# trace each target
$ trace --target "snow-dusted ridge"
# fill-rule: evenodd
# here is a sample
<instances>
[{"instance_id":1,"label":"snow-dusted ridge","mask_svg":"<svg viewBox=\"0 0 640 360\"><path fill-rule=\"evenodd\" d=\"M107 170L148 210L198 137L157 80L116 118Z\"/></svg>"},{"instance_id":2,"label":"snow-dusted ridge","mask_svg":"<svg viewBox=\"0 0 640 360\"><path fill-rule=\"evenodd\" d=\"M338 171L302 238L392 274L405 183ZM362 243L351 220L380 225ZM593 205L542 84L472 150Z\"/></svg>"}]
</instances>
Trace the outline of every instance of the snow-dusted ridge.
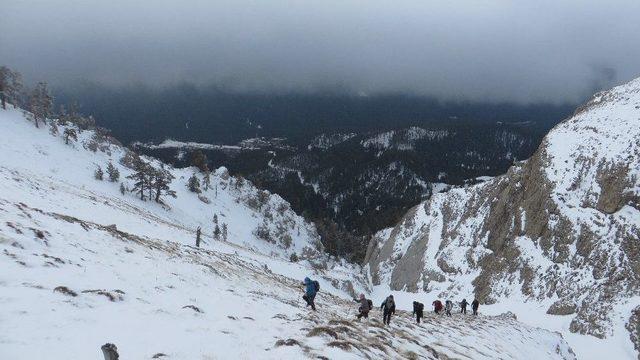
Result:
<instances>
[{"instance_id":1,"label":"snow-dusted ridge","mask_svg":"<svg viewBox=\"0 0 640 360\"><path fill-rule=\"evenodd\" d=\"M250 149L254 148L244 148L240 146L236 145L223 145L203 143L193 142L187 142L179 141L171 139L167 139L158 144L149 143L135 142L131 144L134 148L138 147L142 147L150 149L190 149L213 150L233 150Z\"/></svg>"},{"instance_id":2,"label":"snow-dusted ridge","mask_svg":"<svg viewBox=\"0 0 640 360\"><path fill-rule=\"evenodd\" d=\"M412 150L416 141L426 139L430 141L438 141L450 135L450 132L446 130L430 130L414 126L401 130L394 130L383 132L367 138L361 141L361 145L365 148L380 150L394 149L403 151Z\"/></svg>"},{"instance_id":3,"label":"snow-dusted ridge","mask_svg":"<svg viewBox=\"0 0 640 360\"><path fill-rule=\"evenodd\" d=\"M353 138L358 135L355 133L335 133L333 134L322 134L314 138L307 147L308 150L316 149L325 150L349 140Z\"/></svg>"},{"instance_id":4,"label":"snow-dusted ridge","mask_svg":"<svg viewBox=\"0 0 640 360\"><path fill-rule=\"evenodd\" d=\"M166 139L158 144L150 143L145 143L137 141L130 144L134 148L144 148L153 150L160 149L175 149L192 150L196 149L203 150L219 150L226 151L257 150L269 147L292 150L293 148L285 144L286 138L269 138L258 137L241 140L237 145L213 144L184 141L180 141L172 139Z\"/></svg>"},{"instance_id":5,"label":"snow-dusted ridge","mask_svg":"<svg viewBox=\"0 0 640 360\"><path fill-rule=\"evenodd\" d=\"M0 271L0 359L80 359L101 357L99 347L106 342L116 343L123 359L206 359L251 358L290 359L327 357L332 359L371 358L453 358L464 354L475 359L521 358L576 359L561 335L521 324L511 316L442 318L428 314L422 326L413 325L408 312L400 310L390 329L381 326L377 309L369 322L352 322L356 306L350 299L355 292L369 291L367 282L355 266L329 258L322 253L314 227L295 214L279 196L262 193L247 181L241 185L222 168L212 175L211 188L200 195L208 203L186 189L186 182L196 169L170 169L177 198L166 198L164 204L140 200L131 193L119 194L119 184L93 179L94 170L110 161L121 171L121 181L132 172L119 161L128 151L116 144L97 140L91 131L80 132L78 141L66 146L60 134L51 134L49 125L37 129L17 110L0 110ZM301 279L308 275L321 281L321 292L317 298L319 313L310 313L303 305ZM212 239L212 215L228 226L228 241ZM203 248L194 248L196 226L203 226ZM266 227L272 236L268 242L255 235L258 227ZM157 160L144 158L154 166L161 166ZM297 262L288 261L293 253L301 260Z\"/></svg>"},{"instance_id":6,"label":"snow-dusted ridge","mask_svg":"<svg viewBox=\"0 0 640 360\"><path fill-rule=\"evenodd\" d=\"M493 312L510 310L529 323L563 332L580 358L637 358L640 351L640 78L596 95L570 118L560 123L546 136L537 152L529 160L516 164L506 174L469 187L453 189L439 194L412 209L396 227L379 233L370 243L366 261L375 285L395 290L426 293L428 297L467 298L474 294Z\"/></svg>"}]
</instances>

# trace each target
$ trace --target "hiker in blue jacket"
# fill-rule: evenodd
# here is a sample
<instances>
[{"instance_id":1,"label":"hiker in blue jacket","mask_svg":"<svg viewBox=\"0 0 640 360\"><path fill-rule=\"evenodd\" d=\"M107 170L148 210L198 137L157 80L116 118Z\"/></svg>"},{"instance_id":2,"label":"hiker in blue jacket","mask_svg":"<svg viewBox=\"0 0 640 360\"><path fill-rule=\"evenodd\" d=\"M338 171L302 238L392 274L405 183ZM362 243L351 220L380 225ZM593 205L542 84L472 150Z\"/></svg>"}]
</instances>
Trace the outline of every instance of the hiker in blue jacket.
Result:
<instances>
[{"instance_id":1,"label":"hiker in blue jacket","mask_svg":"<svg viewBox=\"0 0 640 360\"><path fill-rule=\"evenodd\" d=\"M305 289L305 295L303 295L303 299L307 302L307 306L311 306L312 310L316 312L316 309L314 301L316 295L319 289L319 283L316 281L312 281L309 277L305 277L304 281Z\"/></svg>"}]
</instances>

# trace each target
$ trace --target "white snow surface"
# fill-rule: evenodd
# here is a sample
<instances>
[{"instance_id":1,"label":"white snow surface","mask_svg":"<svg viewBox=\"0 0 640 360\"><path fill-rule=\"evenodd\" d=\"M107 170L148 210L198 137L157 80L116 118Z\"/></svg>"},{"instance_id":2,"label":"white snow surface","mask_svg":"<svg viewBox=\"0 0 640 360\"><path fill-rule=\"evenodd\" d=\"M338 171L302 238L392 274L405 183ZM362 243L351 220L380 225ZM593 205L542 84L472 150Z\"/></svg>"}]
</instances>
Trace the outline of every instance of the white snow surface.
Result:
<instances>
[{"instance_id":1,"label":"white snow surface","mask_svg":"<svg viewBox=\"0 0 640 360\"><path fill-rule=\"evenodd\" d=\"M100 346L108 341L117 344L122 359L230 359L292 359L325 357L333 359L375 358L422 358L525 359L576 359L571 350L559 334L519 323L509 315L469 317L456 314L452 319L427 314L422 325L413 325L410 313L399 310L390 327L382 327L377 309L370 314L376 319L359 322L353 320L357 306L351 299L353 293L368 292L368 283L361 278L359 267L330 259L320 252L315 228L293 213L283 199L271 194L260 210L248 205L259 190L247 183L236 189L236 180L220 168L212 176L212 188L201 194L210 200L208 204L186 190L186 181L195 169L169 169L176 178L171 185L179 197L165 199L165 205L140 200L130 193L120 194L118 184L92 178L97 165L104 168L109 159L121 171L121 182L132 172L118 162L126 150L113 143L96 151L86 149L94 134L90 131L80 132L79 141L66 146L61 136L50 134L48 125L36 129L19 110L0 110L0 303L0 359L102 359ZM316 314L303 306L301 281L306 275L318 280L322 288L316 300L319 310ZM213 240L211 232L213 214L229 228L229 241ZM255 228L264 224L276 235L272 244L253 236ZM204 243L200 249L193 247L196 226L202 226ZM293 238L289 248L280 240L285 234ZM410 300L398 298L399 308L406 308ZM294 263L288 260L293 252L303 260ZM373 293L373 299L378 305L384 295ZM161 165L156 159L144 158L155 166Z\"/></svg>"}]
</instances>

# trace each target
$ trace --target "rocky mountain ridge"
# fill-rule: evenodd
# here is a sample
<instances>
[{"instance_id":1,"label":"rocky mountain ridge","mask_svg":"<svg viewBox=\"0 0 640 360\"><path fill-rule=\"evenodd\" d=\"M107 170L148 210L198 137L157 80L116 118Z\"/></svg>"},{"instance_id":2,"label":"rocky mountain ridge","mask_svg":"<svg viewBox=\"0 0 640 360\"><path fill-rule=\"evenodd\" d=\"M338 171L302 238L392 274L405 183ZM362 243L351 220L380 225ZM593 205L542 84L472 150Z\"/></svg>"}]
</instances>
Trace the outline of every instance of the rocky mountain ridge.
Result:
<instances>
[{"instance_id":1,"label":"rocky mountain ridge","mask_svg":"<svg viewBox=\"0 0 640 360\"><path fill-rule=\"evenodd\" d=\"M597 94L570 117L553 128L530 159L516 164L506 174L474 186L453 189L439 194L411 209L397 226L378 233L370 242L365 261L374 284L389 284L391 289L453 297L472 292L485 304L503 302L512 297L521 297L523 301L545 305L548 313L571 317L567 331L603 338L619 338L624 347L640 351L638 313L640 309L640 78Z\"/></svg>"}]
</instances>

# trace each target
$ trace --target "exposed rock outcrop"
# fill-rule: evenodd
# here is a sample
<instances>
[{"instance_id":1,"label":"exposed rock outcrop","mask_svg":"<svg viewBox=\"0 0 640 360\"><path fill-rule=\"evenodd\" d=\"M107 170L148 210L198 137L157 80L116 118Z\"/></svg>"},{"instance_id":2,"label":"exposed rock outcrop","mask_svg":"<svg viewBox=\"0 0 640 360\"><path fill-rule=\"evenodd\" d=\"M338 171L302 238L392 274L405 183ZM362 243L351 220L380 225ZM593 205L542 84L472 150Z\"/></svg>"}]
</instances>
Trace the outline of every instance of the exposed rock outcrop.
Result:
<instances>
[{"instance_id":1,"label":"exposed rock outcrop","mask_svg":"<svg viewBox=\"0 0 640 360\"><path fill-rule=\"evenodd\" d=\"M612 335L614 316L623 300L640 294L640 113L640 78L629 83L596 95L570 118L557 125L545 138L540 147L529 160L514 165L506 174L477 185L434 195L430 200L415 207L394 228L380 232L371 240L365 261L374 284L388 283L393 290L432 291L453 296L471 291L484 303L493 303L516 292L533 301L555 300L548 314L573 316L570 331L601 337ZM613 309L597 306L601 303L613 304Z\"/></svg>"}]
</instances>

